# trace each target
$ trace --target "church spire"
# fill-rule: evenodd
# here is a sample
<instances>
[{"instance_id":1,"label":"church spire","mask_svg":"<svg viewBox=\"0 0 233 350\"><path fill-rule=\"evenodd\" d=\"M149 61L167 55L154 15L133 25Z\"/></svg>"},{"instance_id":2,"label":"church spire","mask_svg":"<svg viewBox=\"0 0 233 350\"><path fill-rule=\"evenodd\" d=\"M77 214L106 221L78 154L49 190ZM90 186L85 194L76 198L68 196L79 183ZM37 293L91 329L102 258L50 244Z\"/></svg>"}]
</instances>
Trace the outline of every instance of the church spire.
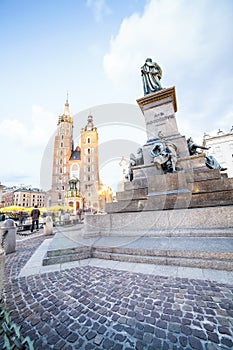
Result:
<instances>
[{"instance_id":1,"label":"church spire","mask_svg":"<svg viewBox=\"0 0 233 350\"><path fill-rule=\"evenodd\" d=\"M60 116L59 115L58 121L58 125L62 122L68 122L72 124L73 122L73 120L70 114L69 107L68 97L68 93L67 91L67 96L65 106L64 114Z\"/></svg>"},{"instance_id":2,"label":"church spire","mask_svg":"<svg viewBox=\"0 0 233 350\"><path fill-rule=\"evenodd\" d=\"M68 90L67 92L67 97L65 105L65 108L64 115L69 116L70 114L69 108L68 95Z\"/></svg>"}]
</instances>

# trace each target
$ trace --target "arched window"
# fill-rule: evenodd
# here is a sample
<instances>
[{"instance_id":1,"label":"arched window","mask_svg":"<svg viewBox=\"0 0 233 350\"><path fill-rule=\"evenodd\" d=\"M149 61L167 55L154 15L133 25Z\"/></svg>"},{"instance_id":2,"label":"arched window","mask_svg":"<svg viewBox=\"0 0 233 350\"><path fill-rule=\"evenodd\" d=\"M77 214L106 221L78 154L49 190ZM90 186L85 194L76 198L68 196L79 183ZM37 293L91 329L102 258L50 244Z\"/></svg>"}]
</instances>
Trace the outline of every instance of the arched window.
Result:
<instances>
[{"instance_id":1,"label":"arched window","mask_svg":"<svg viewBox=\"0 0 233 350\"><path fill-rule=\"evenodd\" d=\"M75 178L74 177L78 179L79 179L80 175L80 166L77 164L72 164L70 171L70 174L71 178Z\"/></svg>"}]
</instances>

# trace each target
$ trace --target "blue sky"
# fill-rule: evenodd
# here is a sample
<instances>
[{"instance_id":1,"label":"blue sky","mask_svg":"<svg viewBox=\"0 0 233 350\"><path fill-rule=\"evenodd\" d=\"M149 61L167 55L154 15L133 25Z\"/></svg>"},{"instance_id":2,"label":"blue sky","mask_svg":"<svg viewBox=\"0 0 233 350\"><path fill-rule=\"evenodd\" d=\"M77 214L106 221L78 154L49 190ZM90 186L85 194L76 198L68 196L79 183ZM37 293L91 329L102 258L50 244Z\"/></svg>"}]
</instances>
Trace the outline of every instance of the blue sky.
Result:
<instances>
[{"instance_id":1,"label":"blue sky","mask_svg":"<svg viewBox=\"0 0 233 350\"><path fill-rule=\"evenodd\" d=\"M219 127L228 132L233 124L233 100L232 96L233 76L232 70L233 54L233 0L197 0L193 1L181 0L129 0L121 1L99 0L0 0L0 33L1 51L0 60L1 74L0 97L0 125L1 165L0 180L2 184L28 184L39 186L41 160L47 144L55 130L58 116L63 113L67 89L69 93L70 108L73 116L84 110L91 111L95 117L95 106L114 103L136 104L136 99L143 95L140 73L140 68L148 56L160 64L163 70L162 87L176 86L178 104L177 121L180 132L199 141L204 132L214 133ZM107 134L112 133L112 139L119 137L115 130L109 128ZM142 134L133 136L133 131L130 138L137 138L139 144ZM105 133L101 132L100 142L104 141ZM104 182L112 183L110 178L103 178Z\"/></svg>"}]
</instances>

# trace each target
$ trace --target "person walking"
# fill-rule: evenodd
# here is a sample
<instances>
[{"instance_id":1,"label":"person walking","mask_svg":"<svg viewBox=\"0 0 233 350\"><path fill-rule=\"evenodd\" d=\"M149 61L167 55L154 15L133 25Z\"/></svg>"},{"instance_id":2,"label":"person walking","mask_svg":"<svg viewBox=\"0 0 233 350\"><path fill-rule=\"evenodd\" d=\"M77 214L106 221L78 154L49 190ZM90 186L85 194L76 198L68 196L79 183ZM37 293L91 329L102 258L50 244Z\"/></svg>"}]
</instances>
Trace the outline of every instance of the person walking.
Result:
<instances>
[{"instance_id":1,"label":"person walking","mask_svg":"<svg viewBox=\"0 0 233 350\"><path fill-rule=\"evenodd\" d=\"M40 210L39 210L37 205L35 205L33 210L31 211L32 223L31 228L31 232L35 231L34 230L34 226L36 225L37 232L39 229L39 224Z\"/></svg>"}]
</instances>

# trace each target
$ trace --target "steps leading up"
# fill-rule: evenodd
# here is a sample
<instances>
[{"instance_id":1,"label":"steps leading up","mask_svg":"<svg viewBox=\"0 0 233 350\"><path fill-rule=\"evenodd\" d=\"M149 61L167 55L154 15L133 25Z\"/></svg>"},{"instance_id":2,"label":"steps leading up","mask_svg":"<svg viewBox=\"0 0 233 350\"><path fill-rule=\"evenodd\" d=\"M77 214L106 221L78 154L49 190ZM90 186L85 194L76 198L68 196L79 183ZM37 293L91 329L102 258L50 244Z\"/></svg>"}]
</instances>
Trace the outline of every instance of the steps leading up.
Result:
<instances>
[{"instance_id":1,"label":"steps leading up","mask_svg":"<svg viewBox=\"0 0 233 350\"><path fill-rule=\"evenodd\" d=\"M54 238L43 260L43 265L47 265L68 262L90 258L100 258L110 260L132 262L145 263L159 265L169 265L222 270L233 271L233 233L225 232L222 237L192 237L188 236L174 237L137 237L131 236L125 237L106 237L84 238L77 234L75 239L75 231L67 232L63 235L60 231Z\"/></svg>"}]
</instances>

